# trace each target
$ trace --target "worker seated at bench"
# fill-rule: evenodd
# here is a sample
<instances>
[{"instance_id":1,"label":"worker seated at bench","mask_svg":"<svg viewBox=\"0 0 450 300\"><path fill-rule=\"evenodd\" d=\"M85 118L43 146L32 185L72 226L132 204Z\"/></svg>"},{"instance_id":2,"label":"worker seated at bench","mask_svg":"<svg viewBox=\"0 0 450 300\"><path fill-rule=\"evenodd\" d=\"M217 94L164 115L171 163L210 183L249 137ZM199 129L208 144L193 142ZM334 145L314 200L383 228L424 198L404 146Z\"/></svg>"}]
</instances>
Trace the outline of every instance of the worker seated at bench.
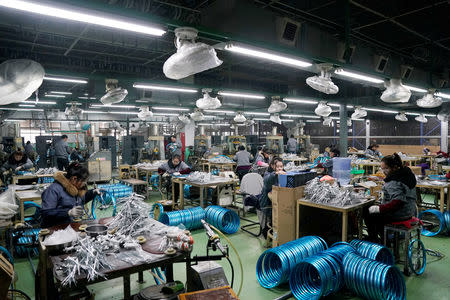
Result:
<instances>
[{"instance_id":1,"label":"worker seated at bench","mask_svg":"<svg viewBox=\"0 0 450 300\"><path fill-rule=\"evenodd\" d=\"M379 243L383 240L384 226L389 223L408 220L417 214L416 207L416 178L411 169L403 165L401 158L396 152L395 154L384 157L381 162L381 168L386 177L384 180L385 182L382 188L383 196L381 200L381 205L373 205L364 211L364 219L368 230L369 240Z\"/></svg>"},{"instance_id":2,"label":"worker seated at bench","mask_svg":"<svg viewBox=\"0 0 450 300\"><path fill-rule=\"evenodd\" d=\"M272 223L272 202L270 198L272 190L272 186L278 184L278 174L287 174L284 170L283 161L280 157L275 157L270 161L269 167L264 176L264 183L261 195L259 201L259 206L261 213L260 223L263 230L262 231L264 238L266 238L269 227Z\"/></svg>"},{"instance_id":3,"label":"worker seated at bench","mask_svg":"<svg viewBox=\"0 0 450 300\"><path fill-rule=\"evenodd\" d=\"M88 191L86 185L89 174L88 169L77 162L72 162L67 168L66 175L62 172L57 172L53 175L55 180L42 194L41 223L42 228L52 227L57 225L70 223L82 217L84 212L83 205L94 199L94 197L103 193L97 189Z\"/></svg>"},{"instance_id":4,"label":"worker seated at bench","mask_svg":"<svg viewBox=\"0 0 450 300\"><path fill-rule=\"evenodd\" d=\"M158 173L164 177L169 177L172 175L189 174L191 171L190 167L186 163L181 160L181 155L175 154L165 163L161 165L158 169ZM179 185L177 182L174 187L175 190L173 192L175 201L177 201L179 196ZM167 180L167 191L171 191L172 184L171 180Z\"/></svg>"},{"instance_id":5,"label":"worker seated at bench","mask_svg":"<svg viewBox=\"0 0 450 300\"><path fill-rule=\"evenodd\" d=\"M365 153L366 157L370 158L371 159L381 159L382 157L382 156L381 152L378 151L379 147L379 145L377 144L372 144L366 149Z\"/></svg>"},{"instance_id":6,"label":"worker seated at bench","mask_svg":"<svg viewBox=\"0 0 450 300\"><path fill-rule=\"evenodd\" d=\"M9 156L7 160L0 169L0 175L2 180L5 184L11 180L13 174L15 174L20 171L26 171L32 168L33 164L32 162L23 151L19 148Z\"/></svg>"}]
</instances>

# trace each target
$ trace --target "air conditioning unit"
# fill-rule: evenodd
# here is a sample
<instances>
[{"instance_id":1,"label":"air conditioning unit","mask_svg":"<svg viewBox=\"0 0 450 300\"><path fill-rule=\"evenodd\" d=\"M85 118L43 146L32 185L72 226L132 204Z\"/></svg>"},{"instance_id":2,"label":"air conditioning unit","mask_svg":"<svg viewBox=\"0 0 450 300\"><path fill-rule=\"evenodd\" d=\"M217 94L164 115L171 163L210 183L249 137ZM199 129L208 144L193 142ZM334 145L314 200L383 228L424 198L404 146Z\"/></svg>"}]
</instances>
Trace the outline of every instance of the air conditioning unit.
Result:
<instances>
[{"instance_id":1,"label":"air conditioning unit","mask_svg":"<svg viewBox=\"0 0 450 300\"><path fill-rule=\"evenodd\" d=\"M288 18L278 18L276 24L277 37L278 41L282 43L287 45L294 46L296 45L298 39L299 33L301 27L301 23L295 21Z\"/></svg>"}]
</instances>

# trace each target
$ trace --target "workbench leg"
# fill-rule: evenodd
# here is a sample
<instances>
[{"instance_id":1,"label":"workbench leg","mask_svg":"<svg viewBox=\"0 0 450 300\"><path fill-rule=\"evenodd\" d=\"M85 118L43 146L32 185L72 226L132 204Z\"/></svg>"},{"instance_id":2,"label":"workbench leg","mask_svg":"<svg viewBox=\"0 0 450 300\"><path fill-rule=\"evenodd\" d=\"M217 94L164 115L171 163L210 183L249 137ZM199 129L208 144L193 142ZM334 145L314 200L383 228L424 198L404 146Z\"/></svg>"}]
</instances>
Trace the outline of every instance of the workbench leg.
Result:
<instances>
[{"instance_id":1,"label":"workbench leg","mask_svg":"<svg viewBox=\"0 0 450 300\"><path fill-rule=\"evenodd\" d=\"M175 195L175 182L174 184L173 179L171 183L172 187L172 210L174 210L175 204L176 203L175 200L176 202Z\"/></svg>"},{"instance_id":2,"label":"workbench leg","mask_svg":"<svg viewBox=\"0 0 450 300\"><path fill-rule=\"evenodd\" d=\"M358 239L360 239L360 241L363 237L363 209L359 209L361 210L356 211L358 220Z\"/></svg>"},{"instance_id":3,"label":"workbench leg","mask_svg":"<svg viewBox=\"0 0 450 300\"><path fill-rule=\"evenodd\" d=\"M445 190L444 188L440 188L440 212L443 213L444 211L444 206L445 194Z\"/></svg>"},{"instance_id":4,"label":"workbench leg","mask_svg":"<svg viewBox=\"0 0 450 300\"><path fill-rule=\"evenodd\" d=\"M297 240L299 237L299 228L300 214L299 216L300 210L300 205L297 201L296 206L296 215L295 232L295 236Z\"/></svg>"},{"instance_id":5,"label":"workbench leg","mask_svg":"<svg viewBox=\"0 0 450 300\"><path fill-rule=\"evenodd\" d=\"M203 197L203 193L204 195L203 190L205 188L201 187L200 188L200 201L199 199L200 203L200 205L203 209L204 208Z\"/></svg>"},{"instance_id":6,"label":"workbench leg","mask_svg":"<svg viewBox=\"0 0 450 300\"><path fill-rule=\"evenodd\" d=\"M21 223L24 223L24 201L22 198L20 201L20 215Z\"/></svg>"},{"instance_id":7,"label":"workbench leg","mask_svg":"<svg viewBox=\"0 0 450 300\"><path fill-rule=\"evenodd\" d=\"M450 210L450 188L447 188L447 205L446 209L447 211Z\"/></svg>"},{"instance_id":8,"label":"workbench leg","mask_svg":"<svg viewBox=\"0 0 450 300\"><path fill-rule=\"evenodd\" d=\"M139 177L139 171L136 167L136 178L138 181Z\"/></svg>"},{"instance_id":9,"label":"workbench leg","mask_svg":"<svg viewBox=\"0 0 450 300\"><path fill-rule=\"evenodd\" d=\"M131 294L130 279L130 275L124 275L123 278L123 289L124 299L131 299Z\"/></svg>"},{"instance_id":10,"label":"workbench leg","mask_svg":"<svg viewBox=\"0 0 450 300\"><path fill-rule=\"evenodd\" d=\"M180 209L184 209L184 183L180 182L179 185L179 190L180 188L179 195L180 193L179 198L180 196L179 205Z\"/></svg>"},{"instance_id":11,"label":"workbench leg","mask_svg":"<svg viewBox=\"0 0 450 300\"><path fill-rule=\"evenodd\" d=\"M144 283L145 283L143 273L141 270L139 273L138 271L138 280L137 282L141 284Z\"/></svg>"},{"instance_id":12,"label":"workbench leg","mask_svg":"<svg viewBox=\"0 0 450 300\"><path fill-rule=\"evenodd\" d=\"M347 212L343 212L342 215L342 241L347 241L348 231L348 214Z\"/></svg>"},{"instance_id":13,"label":"workbench leg","mask_svg":"<svg viewBox=\"0 0 450 300\"><path fill-rule=\"evenodd\" d=\"M165 275L166 277L166 281L167 283L175 281L174 280L174 275L173 268L173 264L170 264L166 266L166 271Z\"/></svg>"}]
</instances>

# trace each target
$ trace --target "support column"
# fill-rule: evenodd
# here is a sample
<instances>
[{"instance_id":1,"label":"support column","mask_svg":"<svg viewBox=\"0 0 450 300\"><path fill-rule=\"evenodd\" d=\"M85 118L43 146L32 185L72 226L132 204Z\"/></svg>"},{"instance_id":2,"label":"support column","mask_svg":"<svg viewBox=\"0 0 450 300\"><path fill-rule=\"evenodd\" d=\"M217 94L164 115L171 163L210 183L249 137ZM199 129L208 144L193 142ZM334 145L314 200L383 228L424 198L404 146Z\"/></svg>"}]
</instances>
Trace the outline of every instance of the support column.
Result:
<instances>
[{"instance_id":1,"label":"support column","mask_svg":"<svg viewBox=\"0 0 450 300\"><path fill-rule=\"evenodd\" d=\"M441 151L448 153L448 121L441 121L441 138L440 147Z\"/></svg>"},{"instance_id":2,"label":"support column","mask_svg":"<svg viewBox=\"0 0 450 300\"><path fill-rule=\"evenodd\" d=\"M366 120L365 123L366 127L365 134L365 142L366 150L370 145L370 120Z\"/></svg>"},{"instance_id":3,"label":"support column","mask_svg":"<svg viewBox=\"0 0 450 300\"><path fill-rule=\"evenodd\" d=\"M193 121L184 126L185 140L185 145L186 147L190 146L194 146L195 128L195 124Z\"/></svg>"},{"instance_id":4,"label":"support column","mask_svg":"<svg viewBox=\"0 0 450 300\"><path fill-rule=\"evenodd\" d=\"M347 112L347 108L346 104L342 104L341 103L339 112L340 116L340 130L339 135L340 139L339 141L339 145L341 156L342 157L347 157L348 145L348 128L347 119L348 121Z\"/></svg>"}]
</instances>

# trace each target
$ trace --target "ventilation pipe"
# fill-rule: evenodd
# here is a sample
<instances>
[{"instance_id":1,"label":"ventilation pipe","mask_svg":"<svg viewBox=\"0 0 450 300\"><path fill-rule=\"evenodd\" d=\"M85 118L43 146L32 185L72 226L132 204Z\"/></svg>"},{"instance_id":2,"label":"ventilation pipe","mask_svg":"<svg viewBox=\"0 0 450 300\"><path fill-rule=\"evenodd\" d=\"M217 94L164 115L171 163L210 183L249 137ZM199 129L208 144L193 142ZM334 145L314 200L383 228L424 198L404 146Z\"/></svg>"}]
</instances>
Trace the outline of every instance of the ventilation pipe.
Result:
<instances>
[{"instance_id":1,"label":"ventilation pipe","mask_svg":"<svg viewBox=\"0 0 450 300\"><path fill-rule=\"evenodd\" d=\"M201 135L205 135L205 126L199 126L200 134Z\"/></svg>"},{"instance_id":2,"label":"ventilation pipe","mask_svg":"<svg viewBox=\"0 0 450 300\"><path fill-rule=\"evenodd\" d=\"M275 125L272 129L272 135L275 136L277 135L277 128Z\"/></svg>"},{"instance_id":3,"label":"ventilation pipe","mask_svg":"<svg viewBox=\"0 0 450 300\"><path fill-rule=\"evenodd\" d=\"M235 131L235 135L238 136L239 135L238 130L238 126L235 126L235 130L233 131Z\"/></svg>"}]
</instances>

